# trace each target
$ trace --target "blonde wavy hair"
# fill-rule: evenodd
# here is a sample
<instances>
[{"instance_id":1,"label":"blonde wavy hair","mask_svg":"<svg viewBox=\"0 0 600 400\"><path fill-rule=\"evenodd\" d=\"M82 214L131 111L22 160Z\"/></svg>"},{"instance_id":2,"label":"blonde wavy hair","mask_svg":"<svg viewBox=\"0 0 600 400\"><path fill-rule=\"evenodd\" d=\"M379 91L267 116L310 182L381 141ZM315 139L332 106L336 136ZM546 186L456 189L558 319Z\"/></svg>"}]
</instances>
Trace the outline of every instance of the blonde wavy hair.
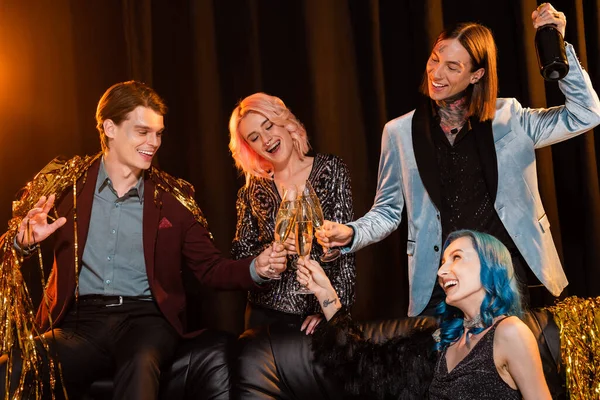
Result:
<instances>
[{"instance_id":1,"label":"blonde wavy hair","mask_svg":"<svg viewBox=\"0 0 600 400\"><path fill-rule=\"evenodd\" d=\"M281 99L259 91L241 100L231 114L229 125L230 138L229 147L237 168L245 175L247 184L252 176L269 179L273 179L273 165L253 150L239 131L239 126L244 117L250 113L256 113L262 115L275 125L283 127L290 133L294 149L302 161L310 148L306 131L303 125L287 107Z\"/></svg>"}]
</instances>

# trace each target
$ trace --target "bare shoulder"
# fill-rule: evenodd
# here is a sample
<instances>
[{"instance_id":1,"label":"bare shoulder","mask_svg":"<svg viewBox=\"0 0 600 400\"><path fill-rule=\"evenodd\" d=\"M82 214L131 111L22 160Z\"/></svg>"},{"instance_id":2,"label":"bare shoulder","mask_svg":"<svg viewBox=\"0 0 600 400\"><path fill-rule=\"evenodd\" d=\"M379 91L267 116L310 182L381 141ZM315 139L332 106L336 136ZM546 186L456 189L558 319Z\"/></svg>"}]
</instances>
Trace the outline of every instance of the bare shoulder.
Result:
<instances>
[{"instance_id":1,"label":"bare shoulder","mask_svg":"<svg viewBox=\"0 0 600 400\"><path fill-rule=\"evenodd\" d=\"M507 345L513 348L535 343L535 338L529 327L516 316L510 316L501 321L497 326L494 340L499 345Z\"/></svg>"}]
</instances>

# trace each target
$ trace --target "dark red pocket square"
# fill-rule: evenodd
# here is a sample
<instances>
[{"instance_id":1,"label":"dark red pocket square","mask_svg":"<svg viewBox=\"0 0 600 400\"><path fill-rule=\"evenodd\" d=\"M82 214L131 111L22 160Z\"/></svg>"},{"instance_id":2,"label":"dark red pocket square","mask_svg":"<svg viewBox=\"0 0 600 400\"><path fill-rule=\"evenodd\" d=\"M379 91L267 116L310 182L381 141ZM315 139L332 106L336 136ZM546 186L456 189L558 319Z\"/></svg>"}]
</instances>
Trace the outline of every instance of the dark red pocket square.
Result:
<instances>
[{"instance_id":1,"label":"dark red pocket square","mask_svg":"<svg viewBox=\"0 0 600 400\"><path fill-rule=\"evenodd\" d=\"M160 220L158 228L161 229L171 228L172 226L172 225L169 220L165 217L164 217Z\"/></svg>"}]
</instances>

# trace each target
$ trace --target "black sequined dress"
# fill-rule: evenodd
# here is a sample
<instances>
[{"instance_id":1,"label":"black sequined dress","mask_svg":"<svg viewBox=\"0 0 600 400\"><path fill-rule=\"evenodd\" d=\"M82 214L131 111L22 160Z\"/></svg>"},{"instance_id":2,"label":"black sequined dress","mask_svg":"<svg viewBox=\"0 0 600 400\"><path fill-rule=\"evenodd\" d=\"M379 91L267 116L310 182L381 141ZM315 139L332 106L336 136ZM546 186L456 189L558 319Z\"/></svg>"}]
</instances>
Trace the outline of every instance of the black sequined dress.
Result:
<instances>
[{"instance_id":1,"label":"black sequined dress","mask_svg":"<svg viewBox=\"0 0 600 400\"><path fill-rule=\"evenodd\" d=\"M505 383L497 372L493 357L493 347L495 331L502 319L486 332L464 359L459 362L450 372L447 368L446 355L447 349L443 351L438 361L430 389L430 400L483 400L487 399L518 400L522 399L520 392L512 388Z\"/></svg>"}]
</instances>

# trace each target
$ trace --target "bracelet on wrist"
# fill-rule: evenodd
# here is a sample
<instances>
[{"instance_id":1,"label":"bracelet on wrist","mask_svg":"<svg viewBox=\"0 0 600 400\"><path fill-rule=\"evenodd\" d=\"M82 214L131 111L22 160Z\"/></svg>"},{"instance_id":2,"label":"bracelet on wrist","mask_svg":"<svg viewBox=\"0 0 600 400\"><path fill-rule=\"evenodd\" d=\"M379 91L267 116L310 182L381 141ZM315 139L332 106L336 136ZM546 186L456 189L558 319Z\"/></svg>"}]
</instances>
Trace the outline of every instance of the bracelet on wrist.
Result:
<instances>
[{"instance_id":1,"label":"bracelet on wrist","mask_svg":"<svg viewBox=\"0 0 600 400\"><path fill-rule=\"evenodd\" d=\"M39 248L39 243L34 243L34 244L29 246L23 247L21 247L21 251L24 256L29 256Z\"/></svg>"}]
</instances>

